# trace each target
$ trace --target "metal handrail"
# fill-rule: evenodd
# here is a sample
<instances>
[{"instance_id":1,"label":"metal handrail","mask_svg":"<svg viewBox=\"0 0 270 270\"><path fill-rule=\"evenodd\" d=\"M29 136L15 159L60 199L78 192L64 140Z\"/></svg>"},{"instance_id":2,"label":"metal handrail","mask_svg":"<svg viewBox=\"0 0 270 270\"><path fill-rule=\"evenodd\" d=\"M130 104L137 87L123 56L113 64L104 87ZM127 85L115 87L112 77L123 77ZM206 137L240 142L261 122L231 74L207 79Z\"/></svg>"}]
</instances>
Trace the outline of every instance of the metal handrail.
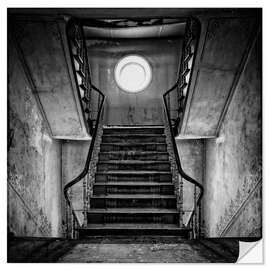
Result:
<instances>
[{"instance_id":1,"label":"metal handrail","mask_svg":"<svg viewBox=\"0 0 270 270\"><path fill-rule=\"evenodd\" d=\"M68 190L77 183L81 181L87 174L89 170L89 167L92 156L93 151L95 142L101 114L104 108L104 103L106 98L104 94L97 88L94 86L92 86L92 89L98 92L101 96L102 97L97 116L95 127L93 133L90 146L88 152L85 165L84 168L80 174L71 181L65 185L64 190L64 196L68 204L68 205L71 209L73 216L74 217L77 224L78 225L80 225L79 221L75 212L68 194Z\"/></svg>"},{"instance_id":2,"label":"metal handrail","mask_svg":"<svg viewBox=\"0 0 270 270\"><path fill-rule=\"evenodd\" d=\"M200 193L198 198L196 202L195 203L198 207L200 203L204 192L204 188L201 184L191 177L185 173L181 165L181 163L174 135L171 121L169 109L166 101L166 97L170 92L176 88L177 84L175 85L163 94L163 98L165 109L165 114L166 114L169 126L170 133L171 135L171 139L174 151L175 158L178 171L178 172L184 179L193 184L200 189ZM197 209L193 209L188 222L186 223L189 224L190 224L190 222L195 213L195 210Z\"/></svg>"}]
</instances>

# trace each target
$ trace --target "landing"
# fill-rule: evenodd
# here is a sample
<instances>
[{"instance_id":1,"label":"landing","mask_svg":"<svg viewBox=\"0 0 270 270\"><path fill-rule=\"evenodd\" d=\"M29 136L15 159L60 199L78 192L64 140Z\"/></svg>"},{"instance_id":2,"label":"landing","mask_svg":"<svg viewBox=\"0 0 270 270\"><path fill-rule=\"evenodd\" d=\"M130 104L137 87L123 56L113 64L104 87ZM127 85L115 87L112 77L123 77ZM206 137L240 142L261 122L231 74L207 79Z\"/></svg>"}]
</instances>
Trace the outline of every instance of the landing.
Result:
<instances>
[{"instance_id":1,"label":"landing","mask_svg":"<svg viewBox=\"0 0 270 270\"><path fill-rule=\"evenodd\" d=\"M106 237L90 237L83 240L75 240L44 238L16 238L9 241L8 248L8 262L51 262L74 263L164 263L208 263L212 262L219 263L225 262L232 263L236 261L238 257L239 249L238 239L212 239L192 240L182 239L181 237L159 236L144 236L136 237L110 236Z\"/></svg>"},{"instance_id":2,"label":"landing","mask_svg":"<svg viewBox=\"0 0 270 270\"><path fill-rule=\"evenodd\" d=\"M82 244L79 244L67 254L59 260L59 262L72 263L72 262L91 263L162 263L182 263L197 262L199 263L208 262L212 261L202 255L193 247L189 244L185 243L177 244L168 244L164 243L150 244L110 244L103 243L101 244L86 243Z\"/></svg>"}]
</instances>

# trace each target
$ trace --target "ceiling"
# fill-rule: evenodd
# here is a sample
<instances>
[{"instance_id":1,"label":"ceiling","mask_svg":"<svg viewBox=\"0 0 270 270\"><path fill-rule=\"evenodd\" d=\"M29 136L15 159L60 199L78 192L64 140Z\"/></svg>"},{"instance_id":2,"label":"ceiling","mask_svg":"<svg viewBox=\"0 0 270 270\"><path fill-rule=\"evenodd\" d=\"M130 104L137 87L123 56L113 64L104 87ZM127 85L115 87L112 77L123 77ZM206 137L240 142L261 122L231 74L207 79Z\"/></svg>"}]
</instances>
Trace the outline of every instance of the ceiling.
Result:
<instances>
[{"instance_id":1,"label":"ceiling","mask_svg":"<svg viewBox=\"0 0 270 270\"><path fill-rule=\"evenodd\" d=\"M99 20L91 21L91 23L87 25L84 25L84 33L86 39L99 38L113 39L115 38L119 39L120 38L159 38L180 37L184 36L186 22L182 20L172 19L168 20L162 19L151 19L149 20Z\"/></svg>"}]
</instances>

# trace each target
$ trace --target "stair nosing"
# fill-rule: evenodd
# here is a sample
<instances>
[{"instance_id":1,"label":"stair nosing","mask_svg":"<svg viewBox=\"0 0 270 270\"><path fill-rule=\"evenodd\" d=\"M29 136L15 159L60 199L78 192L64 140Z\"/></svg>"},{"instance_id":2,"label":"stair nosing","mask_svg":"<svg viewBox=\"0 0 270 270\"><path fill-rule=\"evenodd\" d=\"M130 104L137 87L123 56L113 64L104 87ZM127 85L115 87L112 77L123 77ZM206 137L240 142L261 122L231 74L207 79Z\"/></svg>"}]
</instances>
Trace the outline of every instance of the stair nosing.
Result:
<instances>
[{"instance_id":1,"label":"stair nosing","mask_svg":"<svg viewBox=\"0 0 270 270\"><path fill-rule=\"evenodd\" d=\"M123 138L130 136L130 137L133 136L137 136L141 137L145 136L154 137L166 137L166 135L164 134L148 133L135 133L129 134L131 133L124 134L120 133L122 134L103 134L102 137L125 137Z\"/></svg>"},{"instance_id":2,"label":"stair nosing","mask_svg":"<svg viewBox=\"0 0 270 270\"><path fill-rule=\"evenodd\" d=\"M116 174L131 175L129 174L137 175L148 174L146 175L157 174L168 174L172 175L172 172L170 171L159 171L155 170L151 171L135 170L111 170L107 171L97 171L96 174Z\"/></svg>"},{"instance_id":3,"label":"stair nosing","mask_svg":"<svg viewBox=\"0 0 270 270\"><path fill-rule=\"evenodd\" d=\"M164 126L160 125L151 125L133 126L135 125L129 126L116 125L114 126L103 126L103 129L154 129L152 128L157 129L164 129Z\"/></svg>"},{"instance_id":4,"label":"stair nosing","mask_svg":"<svg viewBox=\"0 0 270 270\"><path fill-rule=\"evenodd\" d=\"M79 228L83 230L92 229L124 229L124 228L128 230L131 229L145 229L149 230L154 229L173 230L191 230L187 228L181 228L176 225L178 224L169 224L163 225L165 224L151 223L105 223L107 224L101 223L92 223L94 224L89 224L85 227Z\"/></svg>"},{"instance_id":5,"label":"stair nosing","mask_svg":"<svg viewBox=\"0 0 270 270\"><path fill-rule=\"evenodd\" d=\"M131 146L138 145L167 145L166 142L150 142L144 143L146 142L139 142L141 143L137 142L134 143L130 142L121 143L117 142L108 142L110 143L106 142L107 143L102 142L101 145L121 145L119 146L125 145L123 146L130 145L130 146L133 145Z\"/></svg>"},{"instance_id":6,"label":"stair nosing","mask_svg":"<svg viewBox=\"0 0 270 270\"><path fill-rule=\"evenodd\" d=\"M145 214L149 213L158 214L177 214L179 213L177 209L171 208L173 209L163 208L135 208L132 207L128 208L91 208L86 212L89 213L108 213L110 214L125 213L129 214L134 213L140 213Z\"/></svg>"},{"instance_id":7,"label":"stair nosing","mask_svg":"<svg viewBox=\"0 0 270 270\"><path fill-rule=\"evenodd\" d=\"M116 182L109 181L107 182L96 182L92 185L103 186L103 185L110 186L164 186L162 185L166 186L171 185L169 186L174 186L173 183L167 182L158 182L140 181L136 181Z\"/></svg>"},{"instance_id":8,"label":"stair nosing","mask_svg":"<svg viewBox=\"0 0 270 270\"><path fill-rule=\"evenodd\" d=\"M113 150L115 151L109 151L99 152L99 154L114 154L119 153L123 154L121 153L128 154L140 154L144 155L149 154L157 154L161 155L162 154L167 154L168 156L168 152L164 151L144 151L128 150L123 150L117 151Z\"/></svg>"},{"instance_id":9,"label":"stair nosing","mask_svg":"<svg viewBox=\"0 0 270 270\"><path fill-rule=\"evenodd\" d=\"M91 196L91 200L92 198L95 199L176 199L175 195L169 195L151 194L123 194L119 193L121 194L115 194L99 195L95 195Z\"/></svg>"},{"instance_id":10,"label":"stair nosing","mask_svg":"<svg viewBox=\"0 0 270 270\"><path fill-rule=\"evenodd\" d=\"M165 164L169 163L170 165L170 161L168 160L163 161L161 160L145 160L134 159L130 160L106 160L98 161L98 164L130 164L147 164L145 165L152 164L158 164L160 163Z\"/></svg>"}]
</instances>

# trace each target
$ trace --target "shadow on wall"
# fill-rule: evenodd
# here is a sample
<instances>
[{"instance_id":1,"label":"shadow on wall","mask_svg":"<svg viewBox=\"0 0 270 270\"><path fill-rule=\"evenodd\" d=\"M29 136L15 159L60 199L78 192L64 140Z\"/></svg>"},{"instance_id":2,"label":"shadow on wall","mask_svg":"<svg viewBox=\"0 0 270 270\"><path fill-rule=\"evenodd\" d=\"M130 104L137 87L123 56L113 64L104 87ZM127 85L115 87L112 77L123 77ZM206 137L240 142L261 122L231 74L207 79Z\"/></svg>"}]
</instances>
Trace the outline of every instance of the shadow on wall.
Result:
<instances>
[{"instance_id":1,"label":"shadow on wall","mask_svg":"<svg viewBox=\"0 0 270 270\"><path fill-rule=\"evenodd\" d=\"M206 236L215 237L223 236L224 237L262 237L262 130L261 121L262 111L261 104L262 100L261 77L261 42L257 40L248 59L248 63L243 72L237 86L235 93L231 102L220 131L220 136L224 140L216 139L207 140L206 147L205 196L204 195L205 230Z\"/></svg>"}]
</instances>

